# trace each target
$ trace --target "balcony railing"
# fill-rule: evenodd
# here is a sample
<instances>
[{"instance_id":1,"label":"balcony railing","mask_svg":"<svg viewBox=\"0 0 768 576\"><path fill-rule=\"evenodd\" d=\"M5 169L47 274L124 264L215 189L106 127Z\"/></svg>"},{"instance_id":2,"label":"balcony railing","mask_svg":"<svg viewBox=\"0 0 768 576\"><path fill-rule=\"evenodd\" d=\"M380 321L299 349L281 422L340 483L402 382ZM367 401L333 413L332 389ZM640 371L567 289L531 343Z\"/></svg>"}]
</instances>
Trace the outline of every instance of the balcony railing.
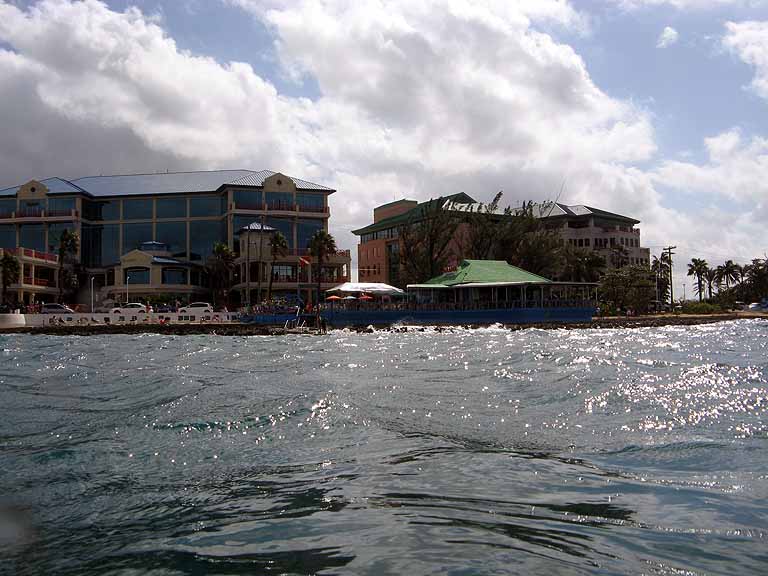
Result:
<instances>
[{"instance_id":1,"label":"balcony railing","mask_svg":"<svg viewBox=\"0 0 768 576\"><path fill-rule=\"evenodd\" d=\"M251 202L247 203L241 202L237 202L232 204L232 209L237 210L265 211L300 212L305 212L323 214L328 214L330 209L326 206L311 206L291 203L289 202L271 202L267 204L256 202Z\"/></svg>"},{"instance_id":2,"label":"balcony railing","mask_svg":"<svg viewBox=\"0 0 768 576\"><path fill-rule=\"evenodd\" d=\"M24 210L12 211L4 211L0 212L0 219L29 218L78 218L80 213L76 210L54 210L32 209L22 209Z\"/></svg>"},{"instance_id":3,"label":"balcony railing","mask_svg":"<svg viewBox=\"0 0 768 576\"><path fill-rule=\"evenodd\" d=\"M34 259L52 263L58 263L59 258L57 254L39 251L27 248L17 248L15 249L6 249L6 251L19 257Z\"/></svg>"}]
</instances>

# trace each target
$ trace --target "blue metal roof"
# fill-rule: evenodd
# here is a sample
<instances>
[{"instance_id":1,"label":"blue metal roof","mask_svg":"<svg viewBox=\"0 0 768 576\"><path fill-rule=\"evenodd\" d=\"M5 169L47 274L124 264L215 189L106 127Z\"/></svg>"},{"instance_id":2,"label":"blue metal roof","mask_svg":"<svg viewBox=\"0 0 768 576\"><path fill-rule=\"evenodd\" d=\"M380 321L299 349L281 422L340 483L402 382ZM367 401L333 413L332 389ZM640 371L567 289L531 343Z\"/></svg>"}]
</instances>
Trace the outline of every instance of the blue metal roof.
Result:
<instances>
[{"instance_id":1,"label":"blue metal roof","mask_svg":"<svg viewBox=\"0 0 768 576\"><path fill-rule=\"evenodd\" d=\"M59 178L50 178L42 181L52 194L69 193L82 193L96 197L169 194L203 192L214 192L224 185L230 185L259 187L263 186L265 179L277 173L267 170L258 171L244 170L218 170L216 171L181 172L149 174L138 174L83 177L70 181ZM334 189L289 176L299 190L317 190L332 193ZM17 193L19 186L0 190L0 196L11 196Z\"/></svg>"}]
</instances>

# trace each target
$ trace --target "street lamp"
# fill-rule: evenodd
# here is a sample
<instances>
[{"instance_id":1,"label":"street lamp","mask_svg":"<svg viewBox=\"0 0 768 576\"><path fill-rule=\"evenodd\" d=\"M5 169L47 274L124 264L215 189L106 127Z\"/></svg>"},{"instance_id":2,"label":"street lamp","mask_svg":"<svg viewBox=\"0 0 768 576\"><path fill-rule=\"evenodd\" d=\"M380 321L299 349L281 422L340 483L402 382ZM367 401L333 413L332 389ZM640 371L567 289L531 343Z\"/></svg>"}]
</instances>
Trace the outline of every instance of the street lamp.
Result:
<instances>
[{"instance_id":1,"label":"street lamp","mask_svg":"<svg viewBox=\"0 0 768 576\"><path fill-rule=\"evenodd\" d=\"M128 275L126 275L126 298L125 302L126 304L128 303L129 293L129 286L130 276Z\"/></svg>"},{"instance_id":2,"label":"street lamp","mask_svg":"<svg viewBox=\"0 0 768 576\"><path fill-rule=\"evenodd\" d=\"M91 306L90 311L92 315L94 312L94 284L95 276L91 276L90 281L91 302Z\"/></svg>"}]
</instances>

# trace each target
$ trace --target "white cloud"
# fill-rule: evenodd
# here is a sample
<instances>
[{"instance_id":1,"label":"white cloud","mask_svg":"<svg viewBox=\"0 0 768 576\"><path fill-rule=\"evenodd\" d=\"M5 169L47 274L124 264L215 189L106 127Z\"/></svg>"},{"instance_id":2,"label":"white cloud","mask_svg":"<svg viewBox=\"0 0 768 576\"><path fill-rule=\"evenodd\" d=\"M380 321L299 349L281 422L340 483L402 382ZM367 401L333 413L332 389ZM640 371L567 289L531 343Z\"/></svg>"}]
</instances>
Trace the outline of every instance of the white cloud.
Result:
<instances>
[{"instance_id":1,"label":"white cloud","mask_svg":"<svg viewBox=\"0 0 768 576\"><path fill-rule=\"evenodd\" d=\"M678 32L673 28L669 26L666 26L661 33L657 41L657 48L665 48L677 42L679 37Z\"/></svg>"},{"instance_id":2,"label":"white cloud","mask_svg":"<svg viewBox=\"0 0 768 576\"><path fill-rule=\"evenodd\" d=\"M735 54L744 62L754 67L755 71L752 87L757 94L764 98L768 99L768 22L764 21L726 22L726 33L722 41L725 48Z\"/></svg>"}]
</instances>

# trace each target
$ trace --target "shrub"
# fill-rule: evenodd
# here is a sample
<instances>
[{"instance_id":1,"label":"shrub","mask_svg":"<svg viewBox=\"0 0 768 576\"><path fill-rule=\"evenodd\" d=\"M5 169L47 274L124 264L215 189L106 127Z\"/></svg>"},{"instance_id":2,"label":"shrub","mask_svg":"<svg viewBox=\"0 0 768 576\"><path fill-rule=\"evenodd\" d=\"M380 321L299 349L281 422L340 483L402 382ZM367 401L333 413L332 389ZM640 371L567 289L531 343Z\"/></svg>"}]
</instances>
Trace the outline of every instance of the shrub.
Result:
<instances>
[{"instance_id":1,"label":"shrub","mask_svg":"<svg viewBox=\"0 0 768 576\"><path fill-rule=\"evenodd\" d=\"M714 314L722 312L721 306L704 302L687 302L683 304L682 313L687 314Z\"/></svg>"}]
</instances>

